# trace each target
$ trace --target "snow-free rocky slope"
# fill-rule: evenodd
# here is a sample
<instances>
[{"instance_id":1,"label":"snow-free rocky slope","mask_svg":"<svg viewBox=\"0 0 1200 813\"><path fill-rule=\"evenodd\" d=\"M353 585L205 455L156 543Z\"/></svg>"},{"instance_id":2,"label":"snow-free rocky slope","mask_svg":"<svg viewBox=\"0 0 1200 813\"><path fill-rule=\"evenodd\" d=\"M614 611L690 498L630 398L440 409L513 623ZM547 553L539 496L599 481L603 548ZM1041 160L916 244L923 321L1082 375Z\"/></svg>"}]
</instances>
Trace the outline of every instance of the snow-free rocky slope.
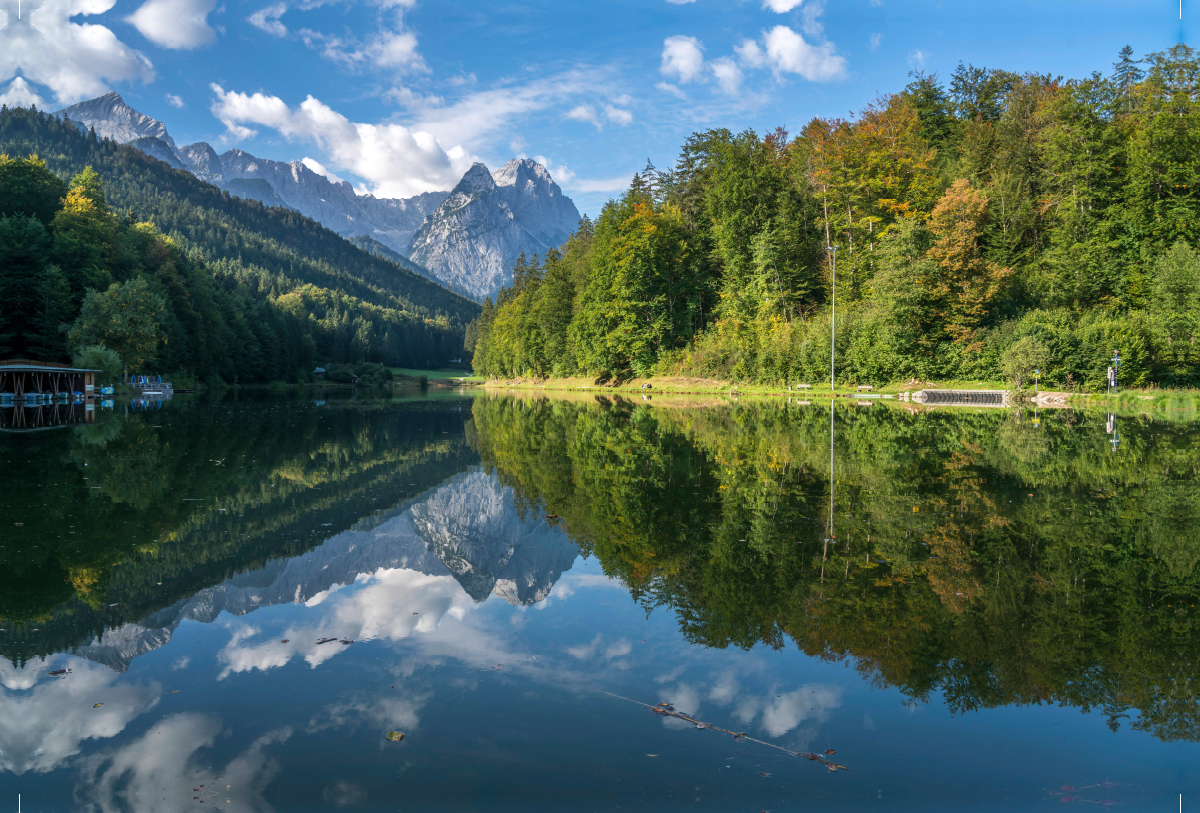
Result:
<instances>
[{"instance_id":1,"label":"snow-free rocky slope","mask_svg":"<svg viewBox=\"0 0 1200 813\"><path fill-rule=\"evenodd\" d=\"M511 282L513 265L521 253L531 257L563 244L580 220L578 211L553 180L545 167L529 159L512 160L494 174L481 163L474 164L434 213L426 219L413 239L410 257L428 269L436 277L483 296L494 296L501 286Z\"/></svg>"},{"instance_id":2,"label":"snow-free rocky slope","mask_svg":"<svg viewBox=\"0 0 1200 813\"><path fill-rule=\"evenodd\" d=\"M173 167L184 170L239 197L249 197L271 205L286 205L345 237L367 236L412 261L412 266L451 289L482 301L511 280L513 264L521 253L543 255L549 248L560 246L576 228L580 214L571 200L564 195L545 167L529 159L513 160L492 174L483 164L473 165L452 192L430 192L406 199L387 199L358 194L348 182L331 180L299 161L285 162L261 159L235 148L219 155L207 142L177 146L163 123L130 108L116 92L65 108L58 113L86 130L93 127L98 135L131 145Z\"/></svg>"}]
</instances>

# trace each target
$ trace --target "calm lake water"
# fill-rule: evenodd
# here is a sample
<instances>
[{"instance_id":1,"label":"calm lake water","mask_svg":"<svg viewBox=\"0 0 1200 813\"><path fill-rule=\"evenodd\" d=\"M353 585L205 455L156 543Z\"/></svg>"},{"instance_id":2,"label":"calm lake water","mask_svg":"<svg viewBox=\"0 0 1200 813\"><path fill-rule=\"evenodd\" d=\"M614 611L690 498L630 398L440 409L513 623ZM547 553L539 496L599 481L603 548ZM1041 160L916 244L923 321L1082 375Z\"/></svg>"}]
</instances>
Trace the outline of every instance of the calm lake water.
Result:
<instances>
[{"instance_id":1,"label":"calm lake water","mask_svg":"<svg viewBox=\"0 0 1200 813\"><path fill-rule=\"evenodd\" d=\"M612 811L1035 811L1070 804L1170 812L1200 808L1200 639L1194 606L1200 589L1200 426L1185 415L1150 417L1068 411L911 409L888 403L814 405L580 398L574 400L450 393L385 399L178 398L159 408L98 409L95 423L0 435L0 810L49 811ZM648 710L661 701L687 716L762 741L758 743ZM850 770L838 770L769 746L817 754Z\"/></svg>"}]
</instances>

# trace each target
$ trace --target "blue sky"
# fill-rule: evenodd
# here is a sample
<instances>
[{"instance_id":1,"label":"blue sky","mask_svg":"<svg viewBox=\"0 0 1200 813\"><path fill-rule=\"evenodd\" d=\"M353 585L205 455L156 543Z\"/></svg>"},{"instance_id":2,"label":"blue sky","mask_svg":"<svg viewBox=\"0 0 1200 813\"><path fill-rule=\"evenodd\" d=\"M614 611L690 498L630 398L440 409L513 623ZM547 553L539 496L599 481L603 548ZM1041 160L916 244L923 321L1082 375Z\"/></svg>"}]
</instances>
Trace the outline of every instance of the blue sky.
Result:
<instances>
[{"instance_id":1,"label":"blue sky","mask_svg":"<svg viewBox=\"0 0 1200 813\"><path fill-rule=\"evenodd\" d=\"M1180 22L1178 0L990 3L913 0L715 0L619 2L426 0L19 0L0 0L0 100L56 108L115 88L134 108L164 121L179 144L205 139L220 151L235 145L266 159L303 160L366 191L393 198L451 186L474 159L494 168L516 155L539 157L584 213L594 214L650 158L658 167L671 164L688 133L711 127L799 130L812 116L847 116L881 93L899 91L914 67L948 76L959 60L992 67L1076 76L1109 69L1120 47L1129 43L1139 55L1183 40L1200 16L1185 3Z\"/></svg>"}]
</instances>

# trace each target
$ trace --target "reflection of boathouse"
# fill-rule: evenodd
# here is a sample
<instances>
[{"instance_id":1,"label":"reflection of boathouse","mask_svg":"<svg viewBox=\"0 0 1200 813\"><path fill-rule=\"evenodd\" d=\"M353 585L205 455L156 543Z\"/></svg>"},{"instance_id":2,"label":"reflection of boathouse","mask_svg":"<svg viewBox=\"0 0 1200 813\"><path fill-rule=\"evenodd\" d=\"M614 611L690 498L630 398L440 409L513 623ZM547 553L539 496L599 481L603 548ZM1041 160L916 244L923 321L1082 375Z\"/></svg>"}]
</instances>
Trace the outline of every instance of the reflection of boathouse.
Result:
<instances>
[{"instance_id":1,"label":"reflection of boathouse","mask_svg":"<svg viewBox=\"0 0 1200 813\"><path fill-rule=\"evenodd\" d=\"M31 431L93 422L95 417L93 400L95 370L75 368L65 364L18 359L0 360L0 431Z\"/></svg>"},{"instance_id":2,"label":"reflection of boathouse","mask_svg":"<svg viewBox=\"0 0 1200 813\"><path fill-rule=\"evenodd\" d=\"M77 401L53 401L41 403L4 401L0 403L0 432L28 432L84 424L95 423L95 403L90 400L83 402Z\"/></svg>"},{"instance_id":3,"label":"reflection of boathouse","mask_svg":"<svg viewBox=\"0 0 1200 813\"><path fill-rule=\"evenodd\" d=\"M94 375L99 370L74 368L65 364L18 359L0 360L0 401L44 401L48 399L91 397L94 393Z\"/></svg>"}]
</instances>

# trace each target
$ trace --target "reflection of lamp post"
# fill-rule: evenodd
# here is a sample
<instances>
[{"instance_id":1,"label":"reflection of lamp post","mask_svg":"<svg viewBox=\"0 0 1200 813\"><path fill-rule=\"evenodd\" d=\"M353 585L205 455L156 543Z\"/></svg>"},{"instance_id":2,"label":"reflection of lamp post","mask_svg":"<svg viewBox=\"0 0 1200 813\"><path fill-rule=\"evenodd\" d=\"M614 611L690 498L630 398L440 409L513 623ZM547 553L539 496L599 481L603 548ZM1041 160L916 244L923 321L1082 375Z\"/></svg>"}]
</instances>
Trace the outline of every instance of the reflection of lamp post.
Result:
<instances>
[{"instance_id":1,"label":"reflection of lamp post","mask_svg":"<svg viewBox=\"0 0 1200 813\"><path fill-rule=\"evenodd\" d=\"M823 582L829 544L836 539L834 532L834 455L834 399L831 398L830 407L830 478L829 482L830 492L829 523L827 536L824 542L824 548L822 562L821 578Z\"/></svg>"},{"instance_id":2,"label":"reflection of lamp post","mask_svg":"<svg viewBox=\"0 0 1200 813\"><path fill-rule=\"evenodd\" d=\"M1038 382L1039 370L1035 368L1035 397L1037 393L1039 385Z\"/></svg>"},{"instance_id":3,"label":"reflection of lamp post","mask_svg":"<svg viewBox=\"0 0 1200 813\"><path fill-rule=\"evenodd\" d=\"M830 253L831 260L832 282L832 291L831 338L831 393L835 392L835 345L836 323L836 253L837 247L831 245L826 248Z\"/></svg>"}]
</instances>

